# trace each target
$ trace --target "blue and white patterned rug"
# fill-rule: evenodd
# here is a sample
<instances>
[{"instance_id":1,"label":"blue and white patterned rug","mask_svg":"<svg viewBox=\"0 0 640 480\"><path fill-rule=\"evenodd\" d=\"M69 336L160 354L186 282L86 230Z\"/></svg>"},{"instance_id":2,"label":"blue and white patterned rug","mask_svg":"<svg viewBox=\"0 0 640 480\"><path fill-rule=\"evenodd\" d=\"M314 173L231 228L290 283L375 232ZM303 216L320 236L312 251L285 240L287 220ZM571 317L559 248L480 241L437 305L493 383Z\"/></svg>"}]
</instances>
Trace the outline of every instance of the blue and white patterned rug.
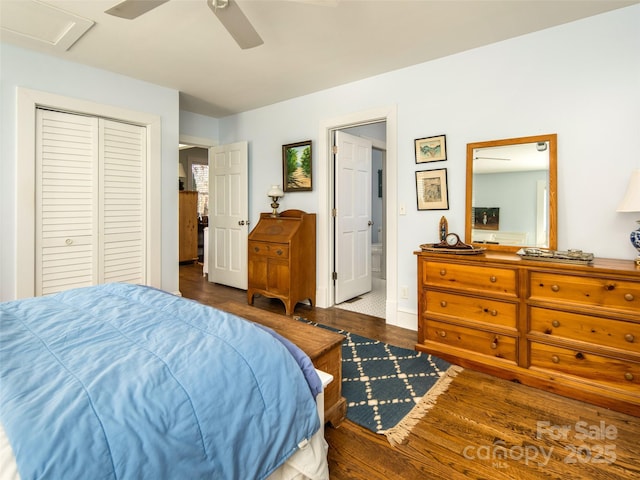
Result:
<instances>
[{"instance_id":1,"label":"blue and white patterned rug","mask_svg":"<svg viewBox=\"0 0 640 480\"><path fill-rule=\"evenodd\" d=\"M386 435L392 444L403 443L412 428L436 402L437 396L446 391L453 378L457 375L461 368L432 355L398 347L357 335L350 332L315 323L300 317L293 317L299 320L312 325L337 332L345 336L342 346L342 393L347 401L347 418L352 421L374 432Z\"/></svg>"}]
</instances>

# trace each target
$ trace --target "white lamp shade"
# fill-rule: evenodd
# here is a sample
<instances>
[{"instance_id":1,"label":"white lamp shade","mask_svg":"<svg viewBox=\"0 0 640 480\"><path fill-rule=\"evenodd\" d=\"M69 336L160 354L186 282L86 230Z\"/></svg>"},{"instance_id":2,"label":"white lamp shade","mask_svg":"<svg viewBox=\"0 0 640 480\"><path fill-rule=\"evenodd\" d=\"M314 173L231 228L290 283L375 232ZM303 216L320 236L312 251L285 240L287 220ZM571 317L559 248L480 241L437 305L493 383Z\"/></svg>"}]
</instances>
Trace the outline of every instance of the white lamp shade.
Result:
<instances>
[{"instance_id":1,"label":"white lamp shade","mask_svg":"<svg viewBox=\"0 0 640 480\"><path fill-rule=\"evenodd\" d=\"M269 197L276 197L280 198L284 196L284 192L283 191L280 187L279 185L272 185L267 195Z\"/></svg>"},{"instance_id":2,"label":"white lamp shade","mask_svg":"<svg viewBox=\"0 0 640 480\"><path fill-rule=\"evenodd\" d=\"M625 194L617 209L617 212L640 212L640 169L636 169L632 174Z\"/></svg>"},{"instance_id":3,"label":"white lamp shade","mask_svg":"<svg viewBox=\"0 0 640 480\"><path fill-rule=\"evenodd\" d=\"M186 172L184 167L182 163L179 163L178 172L178 177L181 178L186 178Z\"/></svg>"}]
</instances>

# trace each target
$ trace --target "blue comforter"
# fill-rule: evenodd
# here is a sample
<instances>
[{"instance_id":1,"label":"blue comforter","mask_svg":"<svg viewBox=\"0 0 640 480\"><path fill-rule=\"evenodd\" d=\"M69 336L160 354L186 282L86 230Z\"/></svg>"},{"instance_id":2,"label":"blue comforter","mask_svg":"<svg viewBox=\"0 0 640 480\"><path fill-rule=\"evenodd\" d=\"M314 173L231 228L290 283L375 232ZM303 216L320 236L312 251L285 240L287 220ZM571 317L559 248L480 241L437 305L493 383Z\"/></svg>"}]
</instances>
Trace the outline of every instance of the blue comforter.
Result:
<instances>
[{"instance_id":1,"label":"blue comforter","mask_svg":"<svg viewBox=\"0 0 640 480\"><path fill-rule=\"evenodd\" d=\"M55 295L0 304L0 418L14 451L22 479L42 478L141 479L258 479L266 477L296 451L300 443L320 428L315 401L298 363L277 338L251 323L221 311L150 288L124 284L109 284L64 292Z\"/></svg>"}]
</instances>

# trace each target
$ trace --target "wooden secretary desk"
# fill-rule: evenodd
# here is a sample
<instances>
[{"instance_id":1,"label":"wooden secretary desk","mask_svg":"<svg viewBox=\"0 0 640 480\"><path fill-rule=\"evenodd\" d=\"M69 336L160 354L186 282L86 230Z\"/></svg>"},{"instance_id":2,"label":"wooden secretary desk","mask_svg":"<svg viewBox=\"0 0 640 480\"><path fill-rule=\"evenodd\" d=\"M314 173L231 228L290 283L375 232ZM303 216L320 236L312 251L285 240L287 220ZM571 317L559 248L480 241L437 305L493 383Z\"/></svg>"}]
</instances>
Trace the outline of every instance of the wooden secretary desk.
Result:
<instances>
[{"instance_id":1,"label":"wooden secretary desk","mask_svg":"<svg viewBox=\"0 0 640 480\"><path fill-rule=\"evenodd\" d=\"M279 299L284 303L286 315L292 314L297 303L307 299L315 306L316 278L316 215L297 210L287 210L275 217L268 213L262 213L259 222L248 236L248 303L253 305L253 296L257 294Z\"/></svg>"}]
</instances>

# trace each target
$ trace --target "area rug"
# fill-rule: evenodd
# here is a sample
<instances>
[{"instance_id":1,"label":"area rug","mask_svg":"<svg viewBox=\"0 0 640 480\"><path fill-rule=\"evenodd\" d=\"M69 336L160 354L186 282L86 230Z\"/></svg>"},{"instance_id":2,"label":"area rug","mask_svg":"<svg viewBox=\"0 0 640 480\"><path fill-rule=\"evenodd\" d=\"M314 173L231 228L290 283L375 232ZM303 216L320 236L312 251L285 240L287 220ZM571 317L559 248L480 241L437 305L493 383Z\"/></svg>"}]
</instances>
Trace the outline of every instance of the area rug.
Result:
<instances>
[{"instance_id":1,"label":"area rug","mask_svg":"<svg viewBox=\"0 0 640 480\"><path fill-rule=\"evenodd\" d=\"M347 402L347 418L355 423L376 433L385 435L392 445L404 443L411 430L435 404L439 395L446 391L452 380L463 369L435 356L391 345L354 334L350 332L311 322L301 317L293 317L298 320L315 326L337 332L345 336L342 346L342 393Z\"/></svg>"}]
</instances>

